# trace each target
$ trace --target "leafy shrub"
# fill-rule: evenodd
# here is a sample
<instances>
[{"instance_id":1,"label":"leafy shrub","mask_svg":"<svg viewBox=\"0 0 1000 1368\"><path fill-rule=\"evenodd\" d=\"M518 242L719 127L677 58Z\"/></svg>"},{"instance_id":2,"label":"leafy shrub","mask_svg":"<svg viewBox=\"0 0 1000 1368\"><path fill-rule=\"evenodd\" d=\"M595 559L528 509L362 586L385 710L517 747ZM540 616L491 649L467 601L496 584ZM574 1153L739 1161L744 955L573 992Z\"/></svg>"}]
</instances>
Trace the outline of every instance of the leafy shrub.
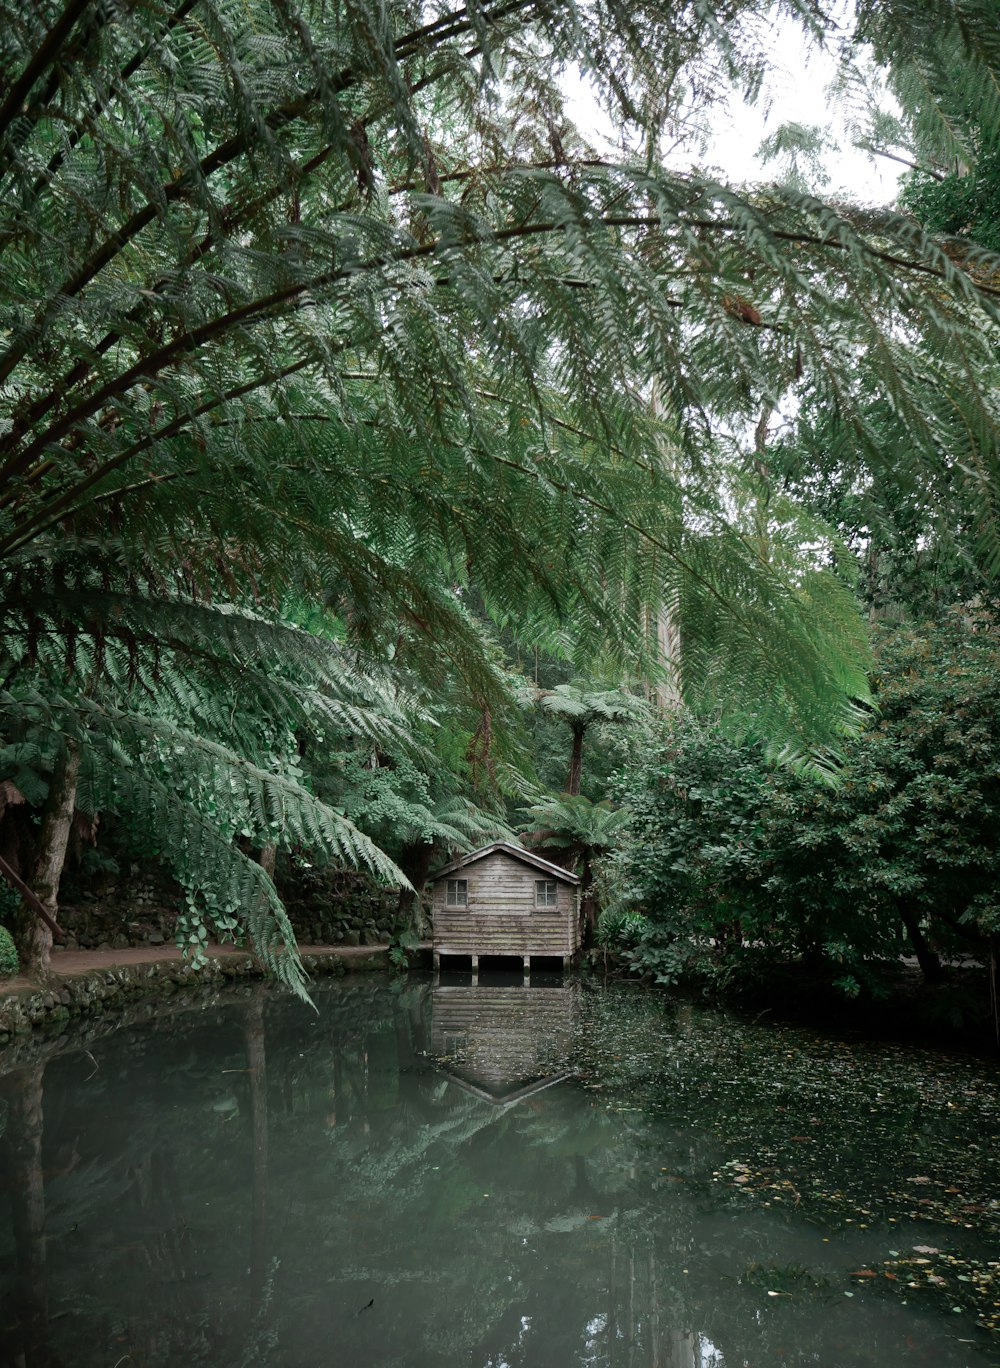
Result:
<instances>
[{"instance_id":1,"label":"leafy shrub","mask_svg":"<svg viewBox=\"0 0 1000 1368\"><path fill-rule=\"evenodd\" d=\"M1000 743L1000 634L993 616L966 606L921 626L884 628L876 639L876 712L862 733L844 738L834 783L769 764L762 746L727 738L717 728L681 714L666 726L660 747L618 781L616 796L631 812L627 841L609 860L606 877L627 904L643 908L647 923L630 956L638 967L664 984L694 978L722 990L739 985L783 961L801 960L829 974L848 997L873 988L871 966L915 951L928 978L938 976L935 954L986 953L1000 935Z\"/></svg>"},{"instance_id":2,"label":"leafy shrub","mask_svg":"<svg viewBox=\"0 0 1000 1368\"><path fill-rule=\"evenodd\" d=\"M596 943L601 947L609 950L635 946L646 928L646 918L643 913L634 909L610 908L601 913L596 928Z\"/></svg>"},{"instance_id":3,"label":"leafy shrub","mask_svg":"<svg viewBox=\"0 0 1000 1368\"><path fill-rule=\"evenodd\" d=\"M17 975L19 964L16 948L10 932L0 924L0 977Z\"/></svg>"}]
</instances>

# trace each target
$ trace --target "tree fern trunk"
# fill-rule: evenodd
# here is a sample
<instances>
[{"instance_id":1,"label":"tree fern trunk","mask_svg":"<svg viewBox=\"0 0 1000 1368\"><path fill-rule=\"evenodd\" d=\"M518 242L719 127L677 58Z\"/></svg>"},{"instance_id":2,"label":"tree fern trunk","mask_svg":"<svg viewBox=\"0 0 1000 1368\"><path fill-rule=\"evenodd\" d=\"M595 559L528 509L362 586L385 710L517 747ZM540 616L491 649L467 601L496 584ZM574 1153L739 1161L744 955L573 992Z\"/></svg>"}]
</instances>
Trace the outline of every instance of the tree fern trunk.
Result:
<instances>
[{"instance_id":1,"label":"tree fern trunk","mask_svg":"<svg viewBox=\"0 0 1000 1368\"><path fill-rule=\"evenodd\" d=\"M28 885L55 920L57 916L59 888L74 814L80 763L79 750L70 742L54 770L42 819L33 871ZM22 902L17 939L22 965L28 972L45 973L49 966L53 932L27 903Z\"/></svg>"},{"instance_id":2,"label":"tree fern trunk","mask_svg":"<svg viewBox=\"0 0 1000 1368\"><path fill-rule=\"evenodd\" d=\"M681 650L681 640L679 624L669 607L663 605L657 610L653 626L656 640L658 661L666 672L666 676L658 682L655 688L655 702L662 710L669 711L677 710L681 704L680 681Z\"/></svg>"},{"instance_id":3,"label":"tree fern trunk","mask_svg":"<svg viewBox=\"0 0 1000 1368\"><path fill-rule=\"evenodd\" d=\"M582 766L583 744L585 729L583 723L578 723L573 726L573 737L570 768L567 783L567 793L573 796L579 795L582 781Z\"/></svg>"}]
</instances>

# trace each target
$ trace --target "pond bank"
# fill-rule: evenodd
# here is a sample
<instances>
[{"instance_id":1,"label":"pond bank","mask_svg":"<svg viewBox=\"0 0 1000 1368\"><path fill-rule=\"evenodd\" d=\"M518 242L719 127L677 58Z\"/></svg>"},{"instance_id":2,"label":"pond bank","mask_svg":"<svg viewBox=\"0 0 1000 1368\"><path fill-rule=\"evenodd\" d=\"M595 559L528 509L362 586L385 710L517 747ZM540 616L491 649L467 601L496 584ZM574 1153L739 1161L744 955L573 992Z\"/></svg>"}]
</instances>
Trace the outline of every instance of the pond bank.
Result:
<instances>
[{"instance_id":1,"label":"pond bank","mask_svg":"<svg viewBox=\"0 0 1000 1368\"><path fill-rule=\"evenodd\" d=\"M44 982L23 976L0 982L0 1046L37 1028L56 1028L72 1018L97 1013L140 997L169 997L180 989L263 976L259 963L247 950L232 946L207 946L207 962L199 968L188 962L176 946L135 947L112 950L55 951L50 973ZM299 947L304 966L312 976L361 972L385 971L391 967L387 943L372 946L306 945ZM410 959L418 967L430 967L430 946L421 946Z\"/></svg>"},{"instance_id":2,"label":"pond bank","mask_svg":"<svg viewBox=\"0 0 1000 1368\"><path fill-rule=\"evenodd\" d=\"M943 1049L961 1049L995 1058L1000 1048L1000 1037L991 1009L988 970L973 960L949 963L940 983L927 983L914 960L874 965L864 991L849 997L828 972L817 972L800 963L770 966L770 970L725 992L703 980L686 979L659 990L703 1006L718 1006L754 1021L788 1022L841 1032L872 1040L883 1039ZM637 980L657 991L651 975L636 974L624 955L590 950L586 962L597 977Z\"/></svg>"}]
</instances>

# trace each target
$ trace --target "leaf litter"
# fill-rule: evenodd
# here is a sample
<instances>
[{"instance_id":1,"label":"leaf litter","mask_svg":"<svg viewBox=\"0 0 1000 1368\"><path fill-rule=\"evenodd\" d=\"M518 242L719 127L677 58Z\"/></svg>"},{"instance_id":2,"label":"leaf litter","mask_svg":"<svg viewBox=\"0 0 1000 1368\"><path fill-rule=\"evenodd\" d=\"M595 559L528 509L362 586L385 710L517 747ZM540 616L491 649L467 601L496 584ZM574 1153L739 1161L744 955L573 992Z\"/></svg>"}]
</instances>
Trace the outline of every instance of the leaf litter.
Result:
<instances>
[{"instance_id":1,"label":"leaf litter","mask_svg":"<svg viewBox=\"0 0 1000 1368\"><path fill-rule=\"evenodd\" d=\"M616 1112L637 1111L702 1131L718 1146L714 1164L657 1166L661 1182L686 1182L720 1203L766 1207L837 1233L855 1231L866 1243L866 1260L843 1268L844 1296L858 1285L964 1316L1000 1341L1000 1245L1000 1069L990 1060L882 1041L841 1038L802 1026L752 1023L731 1014L674 1003L634 987L611 985L584 994L580 1039L574 1063L582 1085L595 1093L595 1104ZM793 1294L770 1283L768 1296Z\"/></svg>"}]
</instances>

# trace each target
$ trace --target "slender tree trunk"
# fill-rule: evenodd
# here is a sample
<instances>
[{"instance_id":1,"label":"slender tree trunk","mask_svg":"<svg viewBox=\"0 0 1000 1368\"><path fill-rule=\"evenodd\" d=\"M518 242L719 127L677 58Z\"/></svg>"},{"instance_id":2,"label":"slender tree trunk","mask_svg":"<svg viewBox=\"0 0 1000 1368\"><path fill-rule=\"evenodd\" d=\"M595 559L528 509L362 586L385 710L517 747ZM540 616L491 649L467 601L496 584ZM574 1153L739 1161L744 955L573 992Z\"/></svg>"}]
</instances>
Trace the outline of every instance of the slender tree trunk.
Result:
<instances>
[{"instance_id":1,"label":"slender tree trunk","mask_svg":"<svg viewBox=\"0 0 1000 1368\"><path fill-rule=\"evenodd\" d=\"M666 712L679 710L682 701L680 688L682 647L680 628L673 604L663 603L646 620L647 635L655 639L658 661L667 674L649 691L657 706ZM650 399L651 410L655 417L662 418L667 411L659 380L654 378ZM665 443L660 443L660 459L665 470L671 478L676 478L679 472L677 459Z\"/></svg>"},{"instance_id":2,"label":"slender tree trunk","mask_svg":"<svg viewBox=\"0 0 1000 1368\"><path fill-rule=\"evenodd\" d=\"M879 550L873 533L870 538L867 559L866 572L869 597L869 622L873 626L877 623L879 615L878 596Z\"/></svg>"},{"instance_id":3,"label":"slender tree trunk","mask_svg":"<svg viewBox=\"0 0 1000 1368\"><path fill-rule=\"evenodd\" d=\"M593 890L593 872L590 854L588 850L583 850L582 855L583 867L580 888L581 917L583 921L584 945L589 948L593 944L595 936L597 912L596 902Z\"/></svg>"},{"instance_id":4,"label":"slender tree trunk","mask_svg":"<svg viewBox=\"0 0 1000 1368\"><path fill-rule=\"evenodd\" d=\"M27 883L55 920L58 912L58 894L74 815L80 764L79 750L74 743L68 743L65 753L56 764L43 814L33 872ZM22 964L29 972L44 973L48 970L52 943L52 931L24 901L21 906L17 938Z\"/></svg>"},{"instance_id":5,"label":"slender tree trunk","mask_svg":"<svg viewBox=\"0 0 1000 1368\"><path fill-rule=\"evenodd\" d=\"M990 1005L996 1043L1000 1048L1000 934L991 934L989 941L989 947Z\"/></svg>"},{"instance_id":6,"label":"slender tree trunk","mask_svg":"<svg viewBox=\"0 0 1000 1368\"><path fill-rule=\"evenodd\" d=\"M275 843L269 842L262 847L259 854L258 862L267 875L273 879L275 871L277 847Z\"/></svg>"},{"instance_id":7,"label":"slender tree trunk","mask_svg":"<svg viewBox=\"0 0 1000 1368\"><path fill-rule=\"evenodd\" d=\"M567 785L567 793L573 796L579 795L581 786L582 773L583 744L585 729L583 722L576 722L571 729L573 738L570 767Z\"/></svg>"},{"instance_id":8,"label":"slender tree trunk","mask_svg":"<svg viewBox=\"0 0 1000 1368\"><path fill-rule=\"evenodd\" d=\"M944 970L938 955L928 944L919 926L917 918L909 908L900 907L900 916L905 926L921 970L927 983L939 983L945 978Z\"/></svg>"}]
</instances>

